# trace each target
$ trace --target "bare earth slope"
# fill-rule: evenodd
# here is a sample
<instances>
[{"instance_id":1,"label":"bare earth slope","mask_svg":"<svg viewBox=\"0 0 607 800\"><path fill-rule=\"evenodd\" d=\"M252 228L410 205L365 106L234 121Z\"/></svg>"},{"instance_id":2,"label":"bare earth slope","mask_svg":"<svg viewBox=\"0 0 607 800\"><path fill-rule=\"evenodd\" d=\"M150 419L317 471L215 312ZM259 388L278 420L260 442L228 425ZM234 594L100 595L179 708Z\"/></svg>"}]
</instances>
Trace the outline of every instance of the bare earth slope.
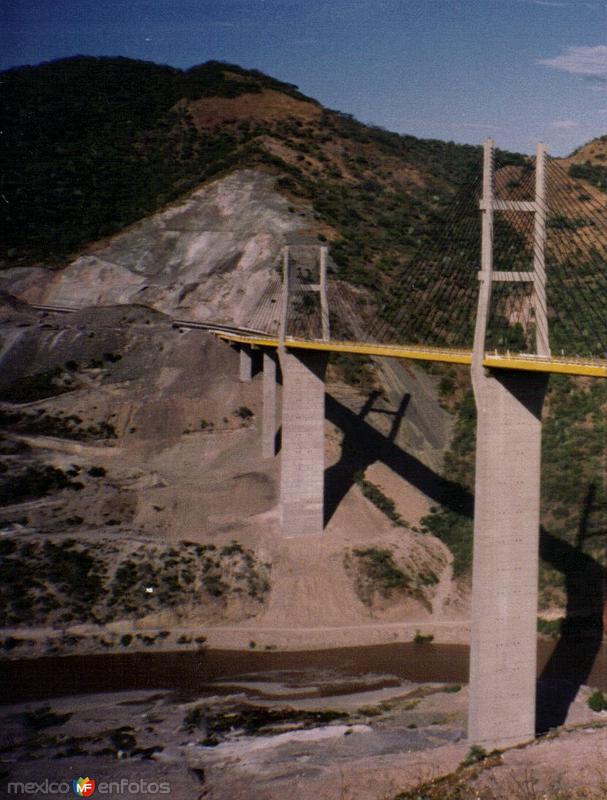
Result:
<instances>
[{"instance_id":1,"label":"bare earth slope","mask_svg":"<svg viewBox=\"0 0 607 800\"><path fill-rule=\"evenodd\" d=\"M142 303L183 319L206 320L246 325L274 272L281 248L292 241L315 241L310 232L317 225L308 210L290 211L288 201L274 190L275 178L261 171L241 170L201 188L185 200L132 226L126 232L96 246L60 272L40 269L11 269L2 274L2 283L31 302L73 306Z\"/></svg>"},{"instance_id":2,"label":"bare earth slope","mask_svg":"<svg viewBox=\"0 0 607 800\"><path fill-rule=\"evenodd\" d=\"M128 630L172 631L156 643L173 647L185 629L220 646L247 646L252 637L264 646L300 647L410 639L421 624L436 633L434 622L442 623L446 639L463 635L450 578L449 553L440 542L413 530L429 506L414 477L399 469L396 455L406 446L407 431L391 445L390 460L371 447L367 464L359 464L396 502L405 527L394 524L362 494L351 473L356 465L343 465L343 439L357 436L357 424L381 444L389 427L391 403L378 398L365 420L357 418L366 396L338 382L329 386L332 411L326 425L328 490L334 489L338 500L323 536L316 541L285 540L279 529L278 459L262 460L260 450L261 374L249 385L237 381L237 353L205 333L174 328L164 315L142 307L114 306L91 308L68 316L48 315L4 302L1 403L4 471L2 520L6 563L22 565L0 592L9 636L33 641L14 648L13 656L46 647L50 653L66 647L71 632L87 638L77 646L95 649L104 634L113 647ZM378 555L401 575L395 588L372 570ZM78 578L66 581L60 574L75 563L97 590L82 593ZM49 574L47 581L29 583L31 574Z\"/></svg>"}]
</instances>

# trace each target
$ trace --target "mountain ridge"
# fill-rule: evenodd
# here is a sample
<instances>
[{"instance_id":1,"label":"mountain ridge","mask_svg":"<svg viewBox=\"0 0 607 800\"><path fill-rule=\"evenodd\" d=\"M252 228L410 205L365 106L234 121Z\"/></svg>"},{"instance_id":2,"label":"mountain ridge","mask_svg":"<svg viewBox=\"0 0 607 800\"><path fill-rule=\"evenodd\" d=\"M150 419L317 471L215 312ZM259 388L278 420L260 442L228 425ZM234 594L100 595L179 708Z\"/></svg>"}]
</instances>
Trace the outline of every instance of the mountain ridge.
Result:
<instances>
[{"instance_id":1,"label":"mountain ridge","mask_svg":"<svg viewBox=\"0 0 607 800\"><path fill-rule=\"evenodd\" d=\"M378 180L369 162L370 150L379 148L380 156L400 159L403 153L411 151L410 161L437 162L430 175L439 185L429 190L453 190L441 177L440 161L457 166L457 156L469 161L476 148L408 138L365 126L349 117L326 109L292 85L235 65L210 62L187 71L126 59L78 57L33 67L16 68L3 73L3 140L8 167L2 181L4 223L9 251L3 265L41 263L57 266L65 263L90 242L116 232L183 195L210 178L237 167L258 164L286 173L292 182L281 188L316 194L315 186L301 186L302 179L324 179L332 186L336 180ZM281 97L287 112L264 122L263 116L223 122L219 131L202 124L198 111L212 99L226 107L236 98L263 101L269 91ZM317 131L301 131L305 121L292 114L294 103L320 117ZM420 179L401 181L398 174L391 183L413 189ZM284 159L277 150L277 140L291 150ZM340 155L329 141L338 138L342 141Z\"/></svg>"}]
</instances>

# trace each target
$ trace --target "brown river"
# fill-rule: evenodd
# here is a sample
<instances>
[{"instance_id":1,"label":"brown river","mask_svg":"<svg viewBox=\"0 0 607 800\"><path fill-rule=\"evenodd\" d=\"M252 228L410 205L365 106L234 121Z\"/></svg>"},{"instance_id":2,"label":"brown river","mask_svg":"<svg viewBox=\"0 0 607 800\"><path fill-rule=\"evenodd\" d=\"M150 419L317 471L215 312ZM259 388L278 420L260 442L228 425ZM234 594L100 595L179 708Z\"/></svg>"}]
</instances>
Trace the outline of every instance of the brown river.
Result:
<instances>
[{"instance_id":1,"label":"brown river","mask_svg":"<svg viewBox=\"0 0 607 800\"><path fill-rule=\"evenodd\" d=\"M296 676L307 671L329 671L334 677L325 691L339 694L341 684L350 691L358 678L362 687L367 676L381 676L387 686L396 678L418 682L441 682L466 683L468 679L469 649L467 645L454 645L402 643L382 645L296 652L264 651L203 650L195 652L162 652L86 655L0 661L0 704L68 695L139 689L175 689L202 694L212 689L211 683L246 677L251 682L271 679L273 674L289 673ZM589 685L607 691L607 642L557 644L541 639L538 643L538 674L547 679Z\"/></svg>"}]
</instances>

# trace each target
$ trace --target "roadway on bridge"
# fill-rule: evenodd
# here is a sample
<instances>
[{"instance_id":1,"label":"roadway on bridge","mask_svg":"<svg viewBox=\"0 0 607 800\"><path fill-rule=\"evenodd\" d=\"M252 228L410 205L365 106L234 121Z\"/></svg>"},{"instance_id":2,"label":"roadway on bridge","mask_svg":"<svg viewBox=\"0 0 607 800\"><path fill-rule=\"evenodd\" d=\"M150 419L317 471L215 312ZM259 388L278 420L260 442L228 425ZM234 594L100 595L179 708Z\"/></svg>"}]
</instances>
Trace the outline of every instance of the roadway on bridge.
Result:
<instances>
[{"instance_id":1,"label":"roadway on bridge","mask_svg":"<svg viewBox=\"0 0 607 800\"><path fill-rule=\"evenodd\" d=\"M364 342L309 340L286 337L284 345L290 349L302 349L435 362L470 366L472 362L472 350ZM485 367L493 369L503 369L607 378L607 359L542 356L516 353L494 354L487 353L483 362ZM281 344L279 339L264 332L220 323L173 319L173 324L179 327L205 330L228 342L259 347L279 348ZM32 304L34 308L52 313L74 313L82 308L52 305Z\"/></svg>"}]
</instances>

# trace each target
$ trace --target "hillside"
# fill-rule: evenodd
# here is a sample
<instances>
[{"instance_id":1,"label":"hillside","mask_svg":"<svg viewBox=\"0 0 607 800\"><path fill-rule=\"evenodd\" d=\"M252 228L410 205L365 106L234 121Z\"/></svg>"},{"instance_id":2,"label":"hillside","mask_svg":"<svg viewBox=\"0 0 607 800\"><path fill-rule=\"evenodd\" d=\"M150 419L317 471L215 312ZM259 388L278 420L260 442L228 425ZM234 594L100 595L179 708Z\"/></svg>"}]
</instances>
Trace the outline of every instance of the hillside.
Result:
<instances>
[{"instance_id":1,"label":"hillside","mask_svg":"<svg viewBox=\"0 0 607 800\"><path fill-rule=\"evenodd\" d=\"M3 74L2 122L7 169L3 172L1 210L7 247L1 263L4 288L26 300L85 305L142 304L174 316L246 322L274 271L279 250L285 243L329 244L336 277L362 290L364 301L384 312L396 303L400 284L419 245L436 239L443 213L462 186L478 176L481 149L400 135L364 125L301 94L296 87L238 66L212 62L186 71L125 59L79 57L34 67L19 68ZM380 527L387 538L359 550L385 550L395 530L373 505L394 510L414 528L431 531L452 550L456 577L468 580L471 554L470 493L473 487L474 411L466 372L443 368L422 373L400 366L396 375L354 359L335 359L330 376L357 416L374 387L385 393L383 412L397 408L403 393L412 393L399 445L436 471L443 465L452 496L422 497L403 484L402 477L364 458L361 444L347 455L360 474L344 509L348 526L358 519ZM605 383L555 379L548 399L544 443L543 525L569 546L565 554L543 547L542 602L547 615L562 616L571 597L566 596L572 582L583 586L587 568L596 573L604 566L607 507L604 446L607 399ZM12 380L34 379L47 386L71 377L64 364L78 360L76 349L55 365L65 371L49 379L43 360L66 335L56 328L35 360L36 338L49 322L29 320L36 333L28 340L12 315L3 336L4 354L22 353L29 370ZM562 163L589 196L601 194L606 137L584 146ZM357 606L356 619L395 618L404 606L426 621L428 595L392 606L377 596L369 608ZM325 584L365 587L364 576L378 566L371 555L344 574L324 573ZM528 158L500 151L501 180L516 187L528 170ZM278 610L287 606L301 625L315 616L295 597L274 596L267 613L276 625ZM458 230L466 259L477 260L478 236L464 221ZM328 428L328 453L339 463L343 434ZM282 587L289 581L287 552L275 551ZM450 423L436 401L438 383L443 407L455 415L454 438L446 449ZM457 589L448 586L449 564L440 562L445 578L440 591L457 603ZM161 363L160 391L174 380L173 364ZM48 473L52 490L72 491L56 473ZM12 383L4 399L8 406L22 403ZM276 500L273 478L261 520ZM105 370L114 369L103 357L113 349L91 355ZM65 394L63 414L81 416ZM22 515L17 507L5 520L10 529ZM86 368L80 388L94 387ZM142 530L158 518L151 507ZM179 415L186 437L193 422ZM254 402L233 396L234 408ZM29 341L28 350L12 349L17 341ZM374 554L389 574L392 562ZM169 420L173 412L162 406L162 419ZM9 438L19 434L9 420ZM296 580L314 570L309 563ZM60 438L73 436L60 426ZM438 561L442 545L434 542ZM169 522L158 525L164 536ZM128 426L119 435L130 437Z\"/></svg>"},{"instance_id":2,"label":"hillside","mask_svg":"<svg viewBox=\"0 0 607 800\"><path fill-rule=\"evenodd\" d=\"M3 73L2 126L7 168L2 179L4 225L8 251L3 265L61 265L87 244L115 232L183 195L210 177L238 167L262 164L282 177L281 188L312 200L317 216L331 227L325 233L334 243L335 259L356 279L364 282L371 266L379 266L381 275L388 272L387 260L401 259L417 245L416 226L429 223L432 213L453 194L456 185L478 162L478 148L405 137L362 125L346 115L324 109L289 85L239 67L211 62L186 72L128 59L75 58Z\"/></svg>"},{"instance_id":3,"label":"hillside","mask_svg":"<svg viewBox=\"0 0 607 800\"><path fill-rule=\"evenodd\" d=\"M238 354L205 332L175 328L164 314L136 305L93 307L65 317L51 316L6 297L1 298L0 457L0 613L4 622L0 646L15 655L82 649L195 646L206 638L211 644L244 647L252 640L267 648L410 640L419 626L444 628L445 638L463 636L465 603L451 583L450 555L443 544L418 530L429 503L413 476L382 456L392 403L376 397L373 409L359 416L369 397L332 376L328 384L329 412L325 430L328 498L336 503L324 537L311 549L308 541L282 537L279 512L279 460L261 458L261 375L248 384L238 381ZM356 479L346 462L361 459L352 439L372 444L359 468L372 464L365 480ZM379 485L397 497L390 516L378 507ZM405 425L392 443L393 454L410 448ZM427 393L432 385L421 375L415 380ZM374 488L374 502L366 496Z\"/></svg>"},{"instance_id":4,"label":"hillside","mask_svg":"<svg viewBox=\"0 0 607 800\"><path fill-rule=\"evenodd\" d=\"M607 191L607 136L603 136L590 141L573 152L563 163L567 166L569 173L573 178L586 180L604 192Z\"/></svg>"}]
</instances>

